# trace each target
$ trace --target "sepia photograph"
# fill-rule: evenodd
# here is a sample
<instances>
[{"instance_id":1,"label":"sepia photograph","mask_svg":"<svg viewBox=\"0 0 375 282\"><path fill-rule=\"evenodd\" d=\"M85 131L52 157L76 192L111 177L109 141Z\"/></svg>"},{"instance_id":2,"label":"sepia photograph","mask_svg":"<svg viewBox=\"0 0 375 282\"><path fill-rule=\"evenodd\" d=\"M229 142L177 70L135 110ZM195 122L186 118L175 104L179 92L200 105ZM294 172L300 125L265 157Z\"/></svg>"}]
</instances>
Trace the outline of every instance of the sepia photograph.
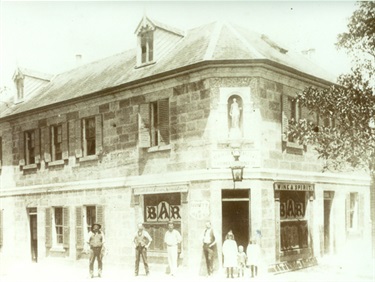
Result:
<instances>
[{"instance_id":1,"label":"sepia photograph","mask_svg":"<svg viewBox=\"0 0 375 282\"><path fill-rule=\"evenodd\" d=\"M122 1L0 1L0 282L44 281L78 282L93 281L262 281L295 282L317 281L330 282L375 282L375 1Z\"/></svg>"}]
</instances>

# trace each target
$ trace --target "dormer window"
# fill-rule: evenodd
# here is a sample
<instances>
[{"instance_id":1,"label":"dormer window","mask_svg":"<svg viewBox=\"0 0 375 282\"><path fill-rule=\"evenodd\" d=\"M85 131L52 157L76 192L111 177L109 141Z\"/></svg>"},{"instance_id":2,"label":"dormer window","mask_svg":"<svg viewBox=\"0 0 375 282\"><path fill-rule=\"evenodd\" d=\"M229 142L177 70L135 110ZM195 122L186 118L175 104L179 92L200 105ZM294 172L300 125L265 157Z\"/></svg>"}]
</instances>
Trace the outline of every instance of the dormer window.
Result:
<instances>
[{"instance_id":1,"label":"dormer window","mask_svg":"<svg viewBox=\"0 0 375 282\"><path fill-rule=\"evenodd\" d=\"M142 64L149 63L153 61L153 37L153 31L149 30L140 34L141 46L141 52L142 52L141 57L142 59L141 60Z\"/></svg>"},{"instance_id":2,"label":"dormer window","mask_svg":"<svg viewBox=\"0 0 375 282\"><path fill-rule=\"evenodd\" d=\"M16 81L17 97L17 99L18 101L23 100L24 96L24 82L23 78L19 77Z\"/></svg>"},{"instance_id":3,"label":"dormer window","mask_svg":"<svg viewBox=\"0 0 375 282\"><path fill-rule=\"evenodd\" d=\"M135 68L140 68L152 65L156 63L162 59L164 55L168 54L175 48L178 43L184 36L184 32L168 26L151 19L146 16L144 16L137 27L135 31L135 35L137 36L137 44L136 63Z\"/></svg>"}]
</instances>

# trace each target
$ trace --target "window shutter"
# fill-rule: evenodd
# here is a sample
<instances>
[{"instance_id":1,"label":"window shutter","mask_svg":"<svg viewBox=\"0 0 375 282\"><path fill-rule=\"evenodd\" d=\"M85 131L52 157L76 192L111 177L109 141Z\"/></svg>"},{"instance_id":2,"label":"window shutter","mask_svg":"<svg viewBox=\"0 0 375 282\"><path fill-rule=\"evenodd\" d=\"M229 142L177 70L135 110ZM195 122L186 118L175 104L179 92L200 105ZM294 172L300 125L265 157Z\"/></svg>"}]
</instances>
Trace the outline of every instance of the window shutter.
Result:
<instances>
[{"instance_id":1,"label":"window shutter","mask_svg":"<svg viewBox=\"0 0 375 282\"><path fill-rule=\"evenodd\" d=\"M19 137L19 147L18 145L19 151L19 164L20 166L24 166L25 164L25 153L24 140L25 142L24 132L20 132Z\"/></svg>"},{"instance_id":2,"label":"window shutter","mask_svg":"<svg viewBox=\"0 0 375 282\"><path fill-rule=\"evenodd\" d=\"M83 249L84 247L84 243L83 224L83 215L82 208L81 206L77 206L76 209L76 248L79 249Z\"/></svg>"},{"instance_id":3,"label":"window shutter","mask_svg":"<svg viewBox=\"0 0 375 282\"><path fill-rule=\"evenodd\" d=\"M3 245L3 211L4 210L0 209L0 247L4 246Z\"/></svg>"},{"instance_id":4,"label":"window shutter","mask_svg":"<svg viewBox=\"0 0 375 282\"><path fill-rule=\"evenodd\" d=\"M40 130L38 127L35 131L35 164L40 163Z\"/></svg>"},{"instance_id":5,"label":"window shutter","mask_svg":"<svg viewBox=\"0 0 375 282\"><path fill-rule=\"evenodd\" d=\"M69 207L64 207L63 210L63 244L64 248L69 248L70 238L70 220Z\"/></svg>"},{"instance_id":6,"label":"window shutter","mask_svg":"<svg viewBox=\"0 0 375 282\"><path fill-rule=\"evenodd\" d=\"M160 144L163 145L169 144L169 103L168 99L163 99L158 102L158 110L159 116L158 118L159 122L158 127L160 135Z\"/></svg>"},{"instance_id":7,"label":"window shutter","mask_svg":"<svg viewBox=\"0 0 375 282\"><path fill-rule=\"evenodd\" d=\"M0 137L0 168L2 165L2 137Z\"/></svg>"},{"instance_id":8,"label":"window shutter","mask_svg":"<svg viewBox=\"0 0 375 282\"><path fill-rule=\"evenodd\" d=\"M68 147L68 123L66 122L65 121L62 125L62 159L67 160L69 156Z\"/></svg>"},{"instance_id":9,"label":"window shutter","mask_svg":"<svg viewBox=\"0 0 375 282\"><path fill-rule=\"evenodd\" d=\"M103 130L102 119L102 115L98 115L96 116L95 117L95 128L96 134L95 136L96 154L100 154L103 150L102 143L103 145Z\"/></svg>"},{"instance_id":10,"label":"window shutter","mask_svg":"<svg viewBox=\"0 0 375 282\"><path fill-rule=\"evenodd\" d=\"M52 209L50 208L46 208L45 211L45 245L47 248L51 248L52 246L52 220L51 215Z\"/></svg>"},{"instance_id":11,"label":"window shutter","mask_svg":"<svg viewBox=\"0 0 375 282\"><path fill-rule=\"evenodd\" d=\"M102 225L102 229L104 233L105 224L104 211L104 207L101 205L97 205L96 208L96 219L97 223L101 224Z\"/></svg>"},{"instance_id":12,"label":"window shutter","mask_svg":"<svg viewBox=\"0 0 375 282\"><path fill-rule=\"evenodd\" d=\"M288 140L288 130L289 120L288 118L290 114L290 106L289 102L288 97L287 95L283 95L282 98L282 141L287 142Z\"/></svg>"},{"instance_id":13,"label":"window shutter","mask_svg":"<svg viewBox=\"0 0 375 282\"><path fill-rule=\"evenodd\" d=\"M82 128L81 120L77 120L75 124L75 145L76 143L75 150L75 154L77 158L83 157L82 156L82 133L81 126Z\"/></svg>"},{"instance_id":14,"label":"window shutter","mask_svg":"<svg viewBox=\"0 0 375 282\"><path fill-rule=\"evenodd\" d=\"M140 106L139 104L138 125L138 131L139 137L138 135L139 143L139 147L142 148L148 148L151 146L150 129L150 109L149 104L141 104Z\"/></svg>"},{"instance_id":15,"label":"window shutter","mask_svg":"<svg viewBox=\"0 0 375 282\"><path fill-rule=\"evenodd\" d=\"M349 192L346 196L345 201L345 220L346 232L348 232L350 228L350 194Z\"/></svg>"}]
</instances>

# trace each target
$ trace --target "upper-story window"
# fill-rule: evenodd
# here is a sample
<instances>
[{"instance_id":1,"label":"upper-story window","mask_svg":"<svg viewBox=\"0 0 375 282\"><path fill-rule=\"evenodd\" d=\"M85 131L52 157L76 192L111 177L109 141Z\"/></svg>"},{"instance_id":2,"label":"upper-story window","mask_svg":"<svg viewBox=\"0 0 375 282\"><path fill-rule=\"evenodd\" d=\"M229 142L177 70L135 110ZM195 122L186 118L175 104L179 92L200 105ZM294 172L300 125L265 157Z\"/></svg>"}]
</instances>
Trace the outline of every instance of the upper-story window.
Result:
<instances>
[{"instance_id":1,"label":"upper-story window","mask_svg":"<svg viewBox=\"0 0 375 282\"><path fill-rule=\"evenodd\" d=\"M154 36L153 31L149 30L149 31L142 32L140 35L141 55L141 60L142 64L152 62L153 60L154 39Z\"/></svg>"},{"instance_id":2,"label":"upper-story window","mask_svg":"<svg viewBox=\"0 0 375 282\"><path fill-rule=\"evenodd\" d=\"M62 160L62 125L56 125L51 127L52 143L52 161Z\"/></svg>"},{"instance_id":3,"label":"upper-story window","mask_svg":"<svg viewBox=\"0 0 375 282\"><path fill-rule=\"evenodd\" d=\"M95 155L96 151L96 128L95 117L91 117L91 118L84 119L83 126L83 150L84 156Z\"/></svg>"},{"instance_id":4,"label":"upper-story window","mask_svg":"<svg viewBox=\"0 0 375 282\"><path fill-rule=\"evenodd\" d=\"M139 146L142 148L146 148L150 147L168 145L170 141L169 116L169 99L164 99L145 104L140 105L139 114L140 119L139 122Z\"/></svg>"},{"instance_id":5,"label":"upper-story window","mask_svg":"<svg viewBox=\"0 0 375 282\"><path fill-rule=\"evenodd\" d=\"M83 118L82 120L76 120L75 124L74 135L69 138L75 141L75 156L78 158L98 155L102 152L103 129L102 121L102 117L100 114L95 116Z\"/></svg>"},{"instance_id":6,"label":"upper-story window","mask_svg":"<svg viewBox=\"0 0 375 282\"><path fill-rule=\"evenodd\" d=\"M35 163L35 151L36 147L35 140L35 130L30 130L32 131L26 131L25 134L25 149L26 165Z\"/></svg>"}]
</instances>

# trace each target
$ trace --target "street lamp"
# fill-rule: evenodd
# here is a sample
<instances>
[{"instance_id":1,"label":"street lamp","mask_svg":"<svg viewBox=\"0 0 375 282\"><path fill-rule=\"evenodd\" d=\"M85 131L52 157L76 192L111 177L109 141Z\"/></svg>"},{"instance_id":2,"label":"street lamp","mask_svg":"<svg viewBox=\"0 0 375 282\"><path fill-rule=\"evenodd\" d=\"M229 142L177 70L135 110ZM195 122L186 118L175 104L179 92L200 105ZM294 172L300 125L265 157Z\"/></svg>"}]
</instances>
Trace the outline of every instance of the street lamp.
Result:
<instances>
[{"instance_id":1,"label":"street lamp","mask_svg":"<svg viewBox=\"0 0 375 282\"><path fill-rule=\"evenodd\" d=\"M234 185L234 190L235 188L235 182L241 182L243 179L243 173L244 165L239 160L240 155L240 151L238 149L234 149L232 152L233 158L234 156L234 161L231 166L232 176L233 181Z\"/></svg>"}]
</instances>

